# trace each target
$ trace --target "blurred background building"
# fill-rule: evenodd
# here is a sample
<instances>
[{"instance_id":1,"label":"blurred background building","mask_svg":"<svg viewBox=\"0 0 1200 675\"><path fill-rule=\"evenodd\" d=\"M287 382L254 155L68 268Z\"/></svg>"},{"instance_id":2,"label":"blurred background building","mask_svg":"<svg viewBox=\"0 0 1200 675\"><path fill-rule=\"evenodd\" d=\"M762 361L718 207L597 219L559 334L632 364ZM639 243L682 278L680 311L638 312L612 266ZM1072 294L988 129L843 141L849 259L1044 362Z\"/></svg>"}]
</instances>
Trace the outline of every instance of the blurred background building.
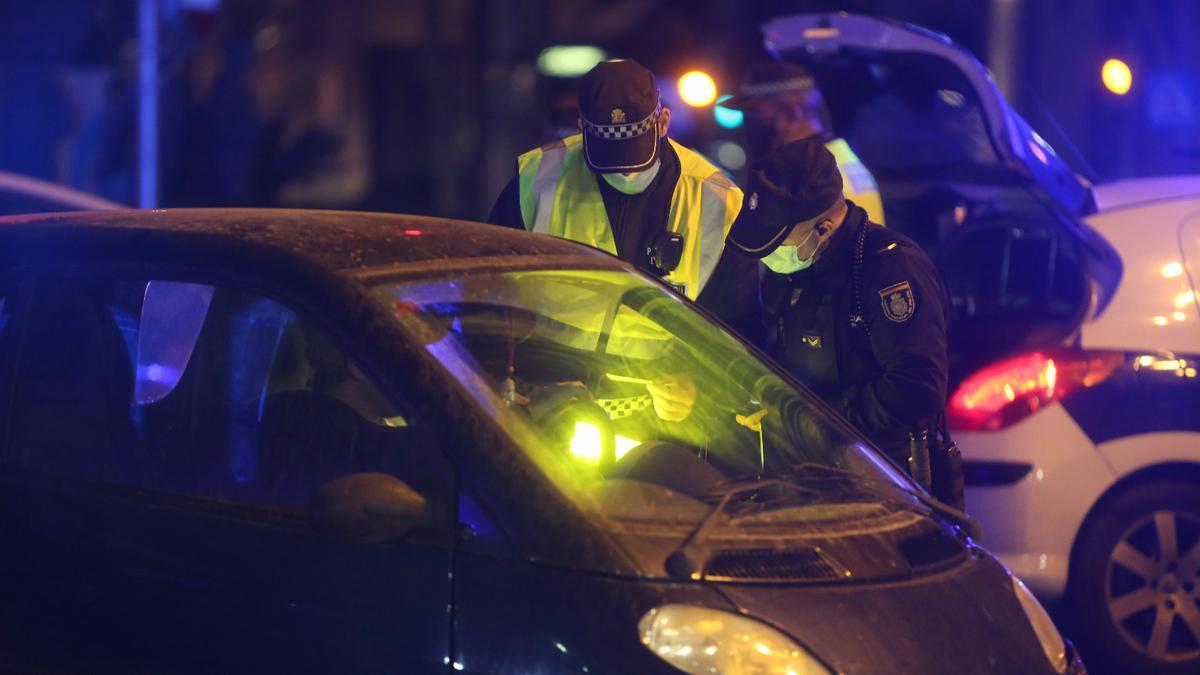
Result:
<instances>
[{"instance_id":1,"label":"blurred background building","mask_svg":"<svg viewBox=\"0 0 1200 675\"><path fill-rule=\"evenodd\" d=\"M265 0L0 0L0 169L54 180L128 204L352 208L480 218L515 168L515 155L555 134L569 133L574 123L574 74L602 56L636 58L660 75L666 102L674 108L673 135L736 172L745 161L735 120L716 120L712 106L691 108L679 100L676 79L697 69L713 76L717 94L728 93L747 64L764 56L757 27L767 18L795 13L838 10L895 18L947 34L987 64L1010 102L1063 154L1076 156L1102 179L1200 172L1200 127L1197 123L1200 5L1190 0L1055 0L975 0L954 3L943 0L761 0ZM1129 70L1109 70L1107 85L1101 69L1110 58L1120 60ZM152 165L152 184L139 183L140 169ZM550 50L565 45L592 47L588 50Z\"/></svg>"}]
</instances>

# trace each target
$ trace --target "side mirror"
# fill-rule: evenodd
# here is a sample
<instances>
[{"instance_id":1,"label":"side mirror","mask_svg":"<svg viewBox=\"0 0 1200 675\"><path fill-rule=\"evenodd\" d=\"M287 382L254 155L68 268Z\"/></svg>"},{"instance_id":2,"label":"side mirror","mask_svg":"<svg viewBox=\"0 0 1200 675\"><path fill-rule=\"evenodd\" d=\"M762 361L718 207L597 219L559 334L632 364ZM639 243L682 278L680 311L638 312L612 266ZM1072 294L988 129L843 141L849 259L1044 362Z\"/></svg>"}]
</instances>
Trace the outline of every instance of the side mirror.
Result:
<instances>
[{"instance_id":1,"label":"side mirror","mask_svg":"<svg viewBox=\"0 0 1200 675\"><path fill-rule=\"evenodd\" d=\"M384 543L398 539L406 534L425 518L426 500L402 481L390 475L379 473L359 473L342 477L327 483L318 488L310 502L309 511L312 524L316 531L350 542L366 544Z\"/></svg>"}]
</instances>

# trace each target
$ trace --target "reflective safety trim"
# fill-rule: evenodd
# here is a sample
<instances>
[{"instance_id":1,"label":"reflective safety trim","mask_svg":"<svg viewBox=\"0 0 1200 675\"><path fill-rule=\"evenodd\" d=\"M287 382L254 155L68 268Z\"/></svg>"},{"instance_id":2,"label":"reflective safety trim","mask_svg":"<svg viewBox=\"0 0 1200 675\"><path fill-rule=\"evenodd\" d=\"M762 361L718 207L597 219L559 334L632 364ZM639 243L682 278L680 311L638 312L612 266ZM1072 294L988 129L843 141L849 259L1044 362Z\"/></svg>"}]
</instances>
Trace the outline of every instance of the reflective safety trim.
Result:
<instances>
[{"instance_id":1,"label":"reflective safety trim","mask_svg":"<svg viewBox=\"0 0 1200 675\"><path fill-rule=\"evenodd\" d=\"M700 229L701 243L698 271L698 285L697 294L704 288L711 277L723 253L725 239L732 220L727 221L726 214L730 212L730 199L732 191L715 185L706 181L702 188ZM733 213L737 212L735 206Z\"/></svg>"},{"instance_id":2,"label":"reflective safety trim","mask_svg":"<svg viewBox=\"0 0 1200 675\"><path fill-rule=\"evenodd\" d=\"M551 217L549 234L578 242L617 255L615 240L596 176L589 168L584 157L582 135L574 135L563 140L566 150L558 183L554 188L557 192Z\"/></svg>"},{"instance_id":3,"label":"reflective safety trim","mask_svg":"<svg viewBox=\"0 0 1200 675\"><path fill-rule=\"evenodd\" d=\"M845 140L841 138L835 138L824 145L833 154L843 179L843 193L846 198L866 211L871 222L886 226L882 200L874 177Z\"/></svg>"},{"instance_id":4,"label":"reflective safety trim","mask_svg":"<svg viewBox=\"0 0 1200 675\"><path fill-rule=\"evenodd\" d=\"M671 230L683 234L685 239L685 248L680 266L665 279L673 285L684 285L683 294L694 300L698 297L711 277L723 253L726 237L742 205L743 193L716 168L699 154L671 141L680 159L681 176L675 190L669 221ZM699 214L693 211L699 206Z\"/></svg>"},{"instance_id":5,"label":"reflective safety trim","mask_svg":"<svg viewBox=\"0 0 1200 675\"><path fill-rule=\"evenodd\" d=\"M519 204L524 227L529 230L537 209L538 197L537 193L533 191L533 186L539 170L543 156L542 149L538 148L518 156L518 172Z\"/></svg>"},{"instance_id":6,"label":"reflective safety trim","mask_svg":"<svg viewBox=\"0 0 1200 675\"><path fill-rule=\"evenodd\" d=\"M558 141L540 149L541 159L530 191L536 198L532 223L525 219L526 228L530 231L543 234L549 234L557 193L556 187L560 180L566 152L565 142Z\"/></svg>"}]
</instances>

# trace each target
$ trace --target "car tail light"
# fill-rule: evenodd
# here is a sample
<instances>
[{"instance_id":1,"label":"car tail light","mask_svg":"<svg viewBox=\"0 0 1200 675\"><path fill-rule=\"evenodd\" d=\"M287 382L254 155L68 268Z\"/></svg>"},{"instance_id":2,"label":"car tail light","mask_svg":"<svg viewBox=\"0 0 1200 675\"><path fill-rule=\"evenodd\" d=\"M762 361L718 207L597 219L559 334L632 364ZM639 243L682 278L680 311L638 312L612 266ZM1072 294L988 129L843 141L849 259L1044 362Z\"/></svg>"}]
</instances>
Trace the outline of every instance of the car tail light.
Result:
<instances>
[{"instance_id":1,"label":"car tail light","mask_svg":"<svg viewBox=\"0 0 1200 675\"><path fill-rule=\"evenodd\" d=\"M1095 385L1107 379L1124 360L1124 354L1114 352L1053 350L1032 352L1013 357L984 368L965 380L951 396L947 411L949 427L960 430L997 430L1011 425L1032 414L1042 407L1067 396L1077 390Z\"/></svg>"}]
</instances>

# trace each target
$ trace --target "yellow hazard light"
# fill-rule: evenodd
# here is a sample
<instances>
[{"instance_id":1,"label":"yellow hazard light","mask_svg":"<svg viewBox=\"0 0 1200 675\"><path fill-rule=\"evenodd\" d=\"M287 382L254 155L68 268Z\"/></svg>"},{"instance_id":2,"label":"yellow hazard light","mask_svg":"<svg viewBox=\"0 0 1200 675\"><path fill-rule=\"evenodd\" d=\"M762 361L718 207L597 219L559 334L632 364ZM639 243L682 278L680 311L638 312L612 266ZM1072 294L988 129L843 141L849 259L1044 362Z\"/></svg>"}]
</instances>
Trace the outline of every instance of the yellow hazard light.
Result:
<instances>
[{"instance_id":1,"label":"yellow hazard light","mask_svg":"<svg viewBox=\"0 0 1200 675\"><path fill-rule=\"evenodd\" d=\"M715 82L709 74L701 71L690 71L682 76L678 82L679 95L685 104L695 107L702 107L710 105L716 100L717 90Z\"/></svg>"},{"instance_id":2,"label":"yellow hazard light","mask_svg":"<svg viewBox=\"0 0 1200 675\"><path fill-rule=\"evenodd\" d=\"M1105 86L1112 93L1123 96L1130 91L1132 84L1132 74L1128 64L1118 59L1109 59L1102 65L1102 79Z\"/></svg>"}]
</instances>

